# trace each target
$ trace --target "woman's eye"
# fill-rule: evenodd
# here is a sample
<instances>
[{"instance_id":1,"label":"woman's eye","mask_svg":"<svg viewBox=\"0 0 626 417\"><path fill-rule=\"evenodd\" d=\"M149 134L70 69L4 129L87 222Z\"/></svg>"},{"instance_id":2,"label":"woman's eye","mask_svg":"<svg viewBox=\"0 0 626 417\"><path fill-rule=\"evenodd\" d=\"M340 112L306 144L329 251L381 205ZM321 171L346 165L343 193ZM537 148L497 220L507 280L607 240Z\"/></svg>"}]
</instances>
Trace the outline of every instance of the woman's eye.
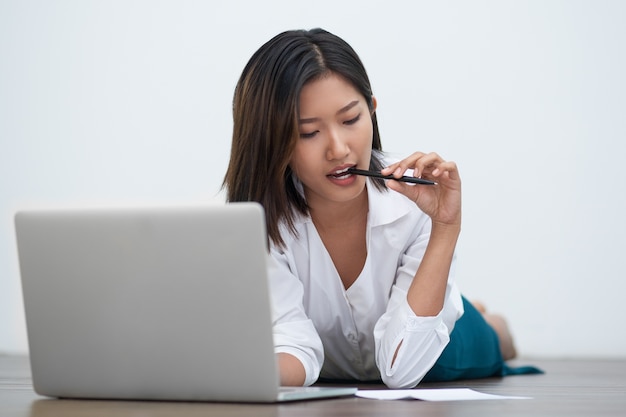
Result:
<instances>
[{"instance_id":1,"label":"woman's eye","mask_svg":"<svg viewBox=\"0 0 626 417\"><path fill-rule=\"evenodd\" d=\"M312 138L316 135L318 131L313 131L315 132L308 132L310 133L305 132L301 132L300 135L301 138L305 139Z\"/></svg>"},{"instance_id":2,"label":"woman's eye","mask_svg":"<svg viewBox=\"0 0 626 417\"><path fill-rule=\"evenodd\" d=\"M354 124L360 120L361 114L358 115L352 119L345 121L344 124L350 125Z\"/></svg>"}]
</instances>

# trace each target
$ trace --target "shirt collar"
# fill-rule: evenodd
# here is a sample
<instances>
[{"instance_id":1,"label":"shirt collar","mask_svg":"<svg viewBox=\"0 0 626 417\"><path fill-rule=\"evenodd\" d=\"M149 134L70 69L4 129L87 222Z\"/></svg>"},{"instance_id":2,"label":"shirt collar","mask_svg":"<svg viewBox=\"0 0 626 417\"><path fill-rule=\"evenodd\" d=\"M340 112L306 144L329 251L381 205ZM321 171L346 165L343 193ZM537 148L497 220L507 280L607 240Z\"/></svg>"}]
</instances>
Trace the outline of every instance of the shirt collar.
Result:
<instances>
[{"instance_id":1,"label":"shirt collar","mask_svg":"<svg viewBox=\"0 0 626 417\"><path fill-rule=\"evenodd\" d=\"M369 222L371 227L379 226L391 223L406 215L417 207L406 197L392 190L381 191L373 185L371 179L366 180L369 205Z\"/></svg>"},{"instance_id":2,"label":"shirt collar","mask_svg":"<svg viewBox=\"0 0 626 417\"><path fill-rule=\"evenodd\" d=\"M404 196L394 191L389 189L382 191L374 186L371 179L366 178L366 186L368 194L368 205L369 203L368 214L370 227L374 227L392 223L404 216L416 208L413 202L412 202ZM298 215L296 219L296 223L307 223L312 221L311 216ZM301 183L294 177L294 181L299 192L304 196Z\"/></svg>"}]
</instances>

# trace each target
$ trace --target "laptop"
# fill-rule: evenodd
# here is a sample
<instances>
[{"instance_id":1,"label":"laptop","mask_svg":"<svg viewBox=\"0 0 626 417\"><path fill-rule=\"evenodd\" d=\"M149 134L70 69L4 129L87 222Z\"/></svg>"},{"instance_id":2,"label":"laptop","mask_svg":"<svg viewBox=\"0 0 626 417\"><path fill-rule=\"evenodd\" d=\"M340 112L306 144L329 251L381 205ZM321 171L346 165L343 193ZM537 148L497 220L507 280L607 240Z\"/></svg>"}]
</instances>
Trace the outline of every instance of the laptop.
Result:
<instances>
[{"instance_id":1,"label":"laptop","mask_svg":"<svg viewBox=\"0 0 626 417\"><path fill-rule=\"evenodd\" d=\"M51 397L105 399L246 402L273 402L353 395L357 390L352 387L279 387L279 373L273 344L271 311L267 272L267 242L263 209L256 202L187 207L28 210L15 213L15 223L33 383L37 394Z\"/></svg>"}]
</instances>

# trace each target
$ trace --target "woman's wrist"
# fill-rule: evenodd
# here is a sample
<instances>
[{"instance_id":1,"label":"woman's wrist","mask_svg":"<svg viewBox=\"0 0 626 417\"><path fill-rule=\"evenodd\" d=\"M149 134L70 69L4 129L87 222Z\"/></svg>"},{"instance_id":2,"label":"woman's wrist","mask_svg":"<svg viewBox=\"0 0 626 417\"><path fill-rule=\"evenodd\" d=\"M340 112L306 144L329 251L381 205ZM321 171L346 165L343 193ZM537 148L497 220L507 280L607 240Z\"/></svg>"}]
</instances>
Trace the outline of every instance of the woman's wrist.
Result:
<instances>
[{"instance_id":1,"label":"woman's wrist","mask_svg":"<svg viewBox=\"0 0 626 417\"><path fill-rule=\"evenodd\" d=\"M461 229L461 225L460 221L456 223L442 223L433 221L431 229L431 241L433 237L448 238L453 238L456 242L456 240L460 234Z\"/></svg>"}]
</instances>

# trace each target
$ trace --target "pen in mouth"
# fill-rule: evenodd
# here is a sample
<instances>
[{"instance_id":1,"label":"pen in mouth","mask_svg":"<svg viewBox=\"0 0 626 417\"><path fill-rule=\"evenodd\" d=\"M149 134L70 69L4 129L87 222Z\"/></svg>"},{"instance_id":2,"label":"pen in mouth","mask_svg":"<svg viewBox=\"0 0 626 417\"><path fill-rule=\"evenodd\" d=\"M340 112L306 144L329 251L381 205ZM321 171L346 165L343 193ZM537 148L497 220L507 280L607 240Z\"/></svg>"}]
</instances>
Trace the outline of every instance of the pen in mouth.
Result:
<instances>
[{"instance_id":1,"label":"pen in mouth","mask_svg":"<svg viewBox=\"0 0 626 417\"><path fill-rule=\"evenodd\" d=\"M379 172L372 171L362 170L352 167L346 171L352 174L366 176L377 178L388 179L415 184L428 185L436 185L436 182L420 178L408 176L403 176L399 178L396 178L392 175L384 175Z\"/></svg>"}]
</instances>

